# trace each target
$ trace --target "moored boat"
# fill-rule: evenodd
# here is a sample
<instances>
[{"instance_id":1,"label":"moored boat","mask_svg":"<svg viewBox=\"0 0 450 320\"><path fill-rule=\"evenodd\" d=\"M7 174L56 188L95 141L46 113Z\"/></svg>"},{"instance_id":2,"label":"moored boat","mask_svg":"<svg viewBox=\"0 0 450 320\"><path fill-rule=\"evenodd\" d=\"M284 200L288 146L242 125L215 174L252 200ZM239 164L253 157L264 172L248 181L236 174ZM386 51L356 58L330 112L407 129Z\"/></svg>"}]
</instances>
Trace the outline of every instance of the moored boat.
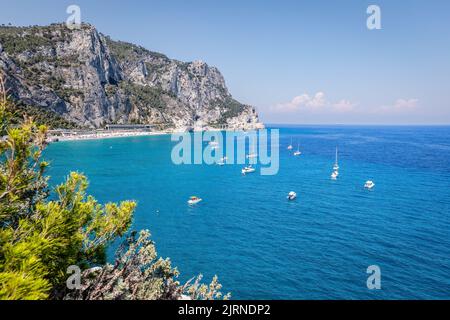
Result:
<instances>
[{"instance_id":1,"label":"moored boat","mask_svg":"<svg viewBox=\"0 0 450 320\"><path fill-rule=\"evenodd\" d=\"M288 200L291 201L295 200L297 197L297 196L296 192L292 191L290 192L289 193L287 197Z\"/></svg>"},{"instance_id":2,"label":"moored boat","mask_svg":"<svg viewBox=\"0 0 450 320\"><path fill-rule=\"evenodd\" d=\"M292 138L291 137L291 142L287 148L287 150L292 150L293 148L292 142Z\"/></svg>"},{"instance_id":3,"label":"moored boat","mask_svg":"<svg viewBox=\"0 0 450 320\"><path fill-rule=\"evenodd\" d=\"M254 169L251 165L244 167L241 172L242 172L243 176L244 175L248 173L252 173L256 171L255 167Z\"/></svg>"},{"instance_id":4,"label":"moored boat","mask_svg":"<svg viewBox=\"0 0 450 320\"><path fill-rule=\"evenodd\" d=\"M299 143L298 146L298 148L296 152L294 152L293 156L294 154L294 156L298 156L302 154L299 147Z\"/></svg>"},{"instance_id":5,"label":"moored boat","mask_svg":"<svg viewBox=\"0 0 450 320\"><path fill-rule=\"evenodd\" d=\"M188 204L190 205L194 205L197 204L202 201L202 199L195 196L193 196L188 200Z\"/></svg>"},{"instance_id":6,"label":"moored boat","mask_svg":"<svg viewBox=\"0 0 450 320\"><path fill-rule=\"evenodd\" d=\"M334 172L335 171L339 170L338 159L338 148L336 147L335 163L333 167Z\"/></svg>"},{"instance_id":7,"label":"moored boat","mask_svg":"<svg viewBox=\"0 0 450 320\"><path fill-rule=\"evenodd\" d=\"M339 174L338 171L334 171L331 175L331 179L333 180L337 180Z\"/></svg>"},{"instance_id":8,"label":"moored boat","mask_svg":"<svg viewBox=\"0 0 450 320\"><path fill-rule=\"evenodd\" d=\"M374 188L375 184L373 181L369 180L365 183L364 188L369 189L369 190Z\"/></svg>"}]
</instances>

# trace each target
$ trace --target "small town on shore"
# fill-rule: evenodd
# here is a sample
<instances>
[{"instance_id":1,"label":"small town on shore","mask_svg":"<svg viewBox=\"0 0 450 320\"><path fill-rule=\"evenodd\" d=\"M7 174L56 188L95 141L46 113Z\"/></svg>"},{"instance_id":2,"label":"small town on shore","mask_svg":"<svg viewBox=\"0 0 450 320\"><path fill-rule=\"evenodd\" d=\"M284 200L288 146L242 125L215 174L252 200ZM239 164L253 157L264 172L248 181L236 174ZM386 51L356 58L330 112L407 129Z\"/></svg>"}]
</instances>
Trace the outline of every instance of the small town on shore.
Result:
<instances>
[{"instance_id":1,"label":"small town on shore","mask_svg":"<svg viewBox=\"0 0 450 320\"><path fill-rule=\"evenodd\" d=\"M164 135L179 132L215 131L240 131L264 129L264 125L262 123L258 123L258 125L249 127L245 126L241 127L222 125L217 127L208 127L198 126L191 128L164 128L160 126L156 126L149 124L111 124L107 125L103 128L97 129L54 129L48 131L48 137L47 141L50 143L54 142L101 139L127 137L142 136Z\"/></svg>"}]
</instances>

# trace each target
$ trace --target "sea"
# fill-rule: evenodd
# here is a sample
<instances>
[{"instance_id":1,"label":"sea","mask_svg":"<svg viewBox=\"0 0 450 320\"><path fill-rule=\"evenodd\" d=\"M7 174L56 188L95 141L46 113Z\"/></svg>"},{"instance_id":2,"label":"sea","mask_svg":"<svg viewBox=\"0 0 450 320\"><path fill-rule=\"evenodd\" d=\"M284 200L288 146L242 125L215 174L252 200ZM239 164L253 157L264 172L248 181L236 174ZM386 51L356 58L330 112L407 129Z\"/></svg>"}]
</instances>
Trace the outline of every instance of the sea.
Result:
<instances>
[{"instance_id":1,"label":"sea","mask_svg":"<svg viewBox=\"0 0 450 320\"><path fill-rule=\"evenodd\" d=\"M45 159L51 162L49 172L51 186L61 183L71 170L86 174L90 182L89 193L102 203L136 199L138 205L132 225L133 230L149 229L160 256L169 257L181 274L179 279L182 283L199 274L208 282L217 274L224 293L230 292L235 299L450 299L450 126L285 126L271 125L268 129L279 129L279 172L275 175L260 175L258 171L244 176L240 173L243 165L175 165L170 157L175 143L168 135L52 143L45 152ZM337 146L339 150L339 176L336 181L330 180ZM187 201L193 194L204 200L195 206L188 206ZM299 196L295 201L287 201L286 196L292 190ZM109 248L109 260L113 260L117 242ZM367 179L376 183L372 190L364 189ZM292 156L299 143L302 154L298 157ZM380 280L378 287L368 286L374 280L373 276ZM286 150L293 140L294 150Z\"/></svg>"}]
</instances>

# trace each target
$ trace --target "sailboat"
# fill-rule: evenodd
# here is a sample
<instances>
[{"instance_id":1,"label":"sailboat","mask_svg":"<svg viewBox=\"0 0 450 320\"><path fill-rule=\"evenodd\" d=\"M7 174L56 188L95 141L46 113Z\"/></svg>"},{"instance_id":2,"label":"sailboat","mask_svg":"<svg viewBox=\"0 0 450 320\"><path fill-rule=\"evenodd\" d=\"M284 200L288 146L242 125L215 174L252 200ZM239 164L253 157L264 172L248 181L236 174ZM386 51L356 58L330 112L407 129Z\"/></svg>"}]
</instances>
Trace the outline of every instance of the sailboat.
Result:
<instances>
[{"instance_id":1,"label":"sailboat","mask_svg":"<svg viewBox=\"0 0 450 320\"><path fill-rule=\"evenodd\" d=\"M209 145L211 148L211 150L218 150L219 148L219 142L218 142L214 140L215 141L211 141L210 140Z\"/></svg>"},{"instance_id":2,"label":"sailboat","mask_svg":"<svg viewBox=\"0 0 450 320\"><path fill-rule=\"evenodd\" d=\"M252 146L252 152L248 154L246 158L249 159L253 158L257 158L258 156L256 152L255 151L256 142L254 140L254 144Z\"/></svg>"},{"instance_id":3,"label":"sailboat","mask_svg":"<svg viewBox=\"0 0 450 320\"><path fill-rule=\"evenodd\" d=\"M228 157L225 156L224 158L223 156L217 164L220 166L224 166L226 161L228 160Z\"/></svg>"},{"instance_id":4,"label":"sailboat","mask_svg":"<svg viewBox=\"0 0 450 320\"><path fill-rule=\"evenodd\" d=\"M333 167L334 172L335 171L339 170L338 159L338 149L336 146L336 150L335 163Z\"/></svg>"},{"instance_id":5,"label":"sailboat","mask_svg":"<svg viewBox=\"0 0 450 320\"><path fill-rule=\"evenodd\" d=\"M333 167L333 171L331 175L331 179L336 181L339 175L338 155L338 149L336 146L336 154L335 163Z\"/></svg>"},{"instance_id":6,"label":"sailboat","mask_svg":"<svg viewBox=\"0 0 450 320\"><path fill-rule=\"evenodd\" d=\"M294 152L294 156L298 156L302 154L301 153L299 146L299 142L298 144L298 148L296 152Z\"/></svg>"},{"instance_id":7,"label":"sailboat","mask_svg":"<svg viewBox=\"0 0 450 320\"><path fill-rule=\"evenodd\" d=\"M289 146L288 145L287 150L292 150L293 148L292 143L292 139L291 137L291 142Z\"/></svg>"},{"instance_id":8,"label":"sailboat","mask_svg":"<svg viewBox=\"0 0 450 320\"><path fill-rule=\"evenodd\" d=\"M333 180L337 180L338 175L339 175L338 171L334 171L331 175L331 179Z\"/></svg>"}]
</instances>

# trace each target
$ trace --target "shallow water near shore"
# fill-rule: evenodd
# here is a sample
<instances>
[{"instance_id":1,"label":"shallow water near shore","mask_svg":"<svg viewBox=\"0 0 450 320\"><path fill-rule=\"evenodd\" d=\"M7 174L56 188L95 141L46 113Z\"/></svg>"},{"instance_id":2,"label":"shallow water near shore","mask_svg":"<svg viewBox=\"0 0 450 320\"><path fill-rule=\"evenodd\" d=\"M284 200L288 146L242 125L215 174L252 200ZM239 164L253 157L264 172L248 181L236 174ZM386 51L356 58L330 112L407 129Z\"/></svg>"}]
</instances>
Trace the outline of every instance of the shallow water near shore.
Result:
<instances>
[{"instance_id":1,"label":"shallow water near shore","mask_svg":"<svg viewBox=\"0 0 450 320\"><path fill-rule=\"evenodd\" d=\"M172 143L169 135L54 143L46 150L45 158L51 161L51 185L59 184L70 171L84 172L91 181L89 192L102 202L132 199L139 201L132 229L150 229L160 256L169 257L182 274L182 282L202 272L206 282L216 273L225 290L237 299L450 299L450 127L400 127L300 126L280 128L280 171L276 176L241 175L242 165L211 166L203 165L175 166L171 160ZM366 268L371 265L379 265L382 275L382 290L368 291ZM337 181L330 180L336 144L339 148L340 175ZM292 138L295 150L299 140L303 154L295 158L286 148ZM203 202L193 208L185 203L192 194L204 198ZM292 190L298 193L297 201L288 202L285 195ZM371 179L376 185L373 191L363 189L364 181Z\"/></svg>"}]
</instances>

